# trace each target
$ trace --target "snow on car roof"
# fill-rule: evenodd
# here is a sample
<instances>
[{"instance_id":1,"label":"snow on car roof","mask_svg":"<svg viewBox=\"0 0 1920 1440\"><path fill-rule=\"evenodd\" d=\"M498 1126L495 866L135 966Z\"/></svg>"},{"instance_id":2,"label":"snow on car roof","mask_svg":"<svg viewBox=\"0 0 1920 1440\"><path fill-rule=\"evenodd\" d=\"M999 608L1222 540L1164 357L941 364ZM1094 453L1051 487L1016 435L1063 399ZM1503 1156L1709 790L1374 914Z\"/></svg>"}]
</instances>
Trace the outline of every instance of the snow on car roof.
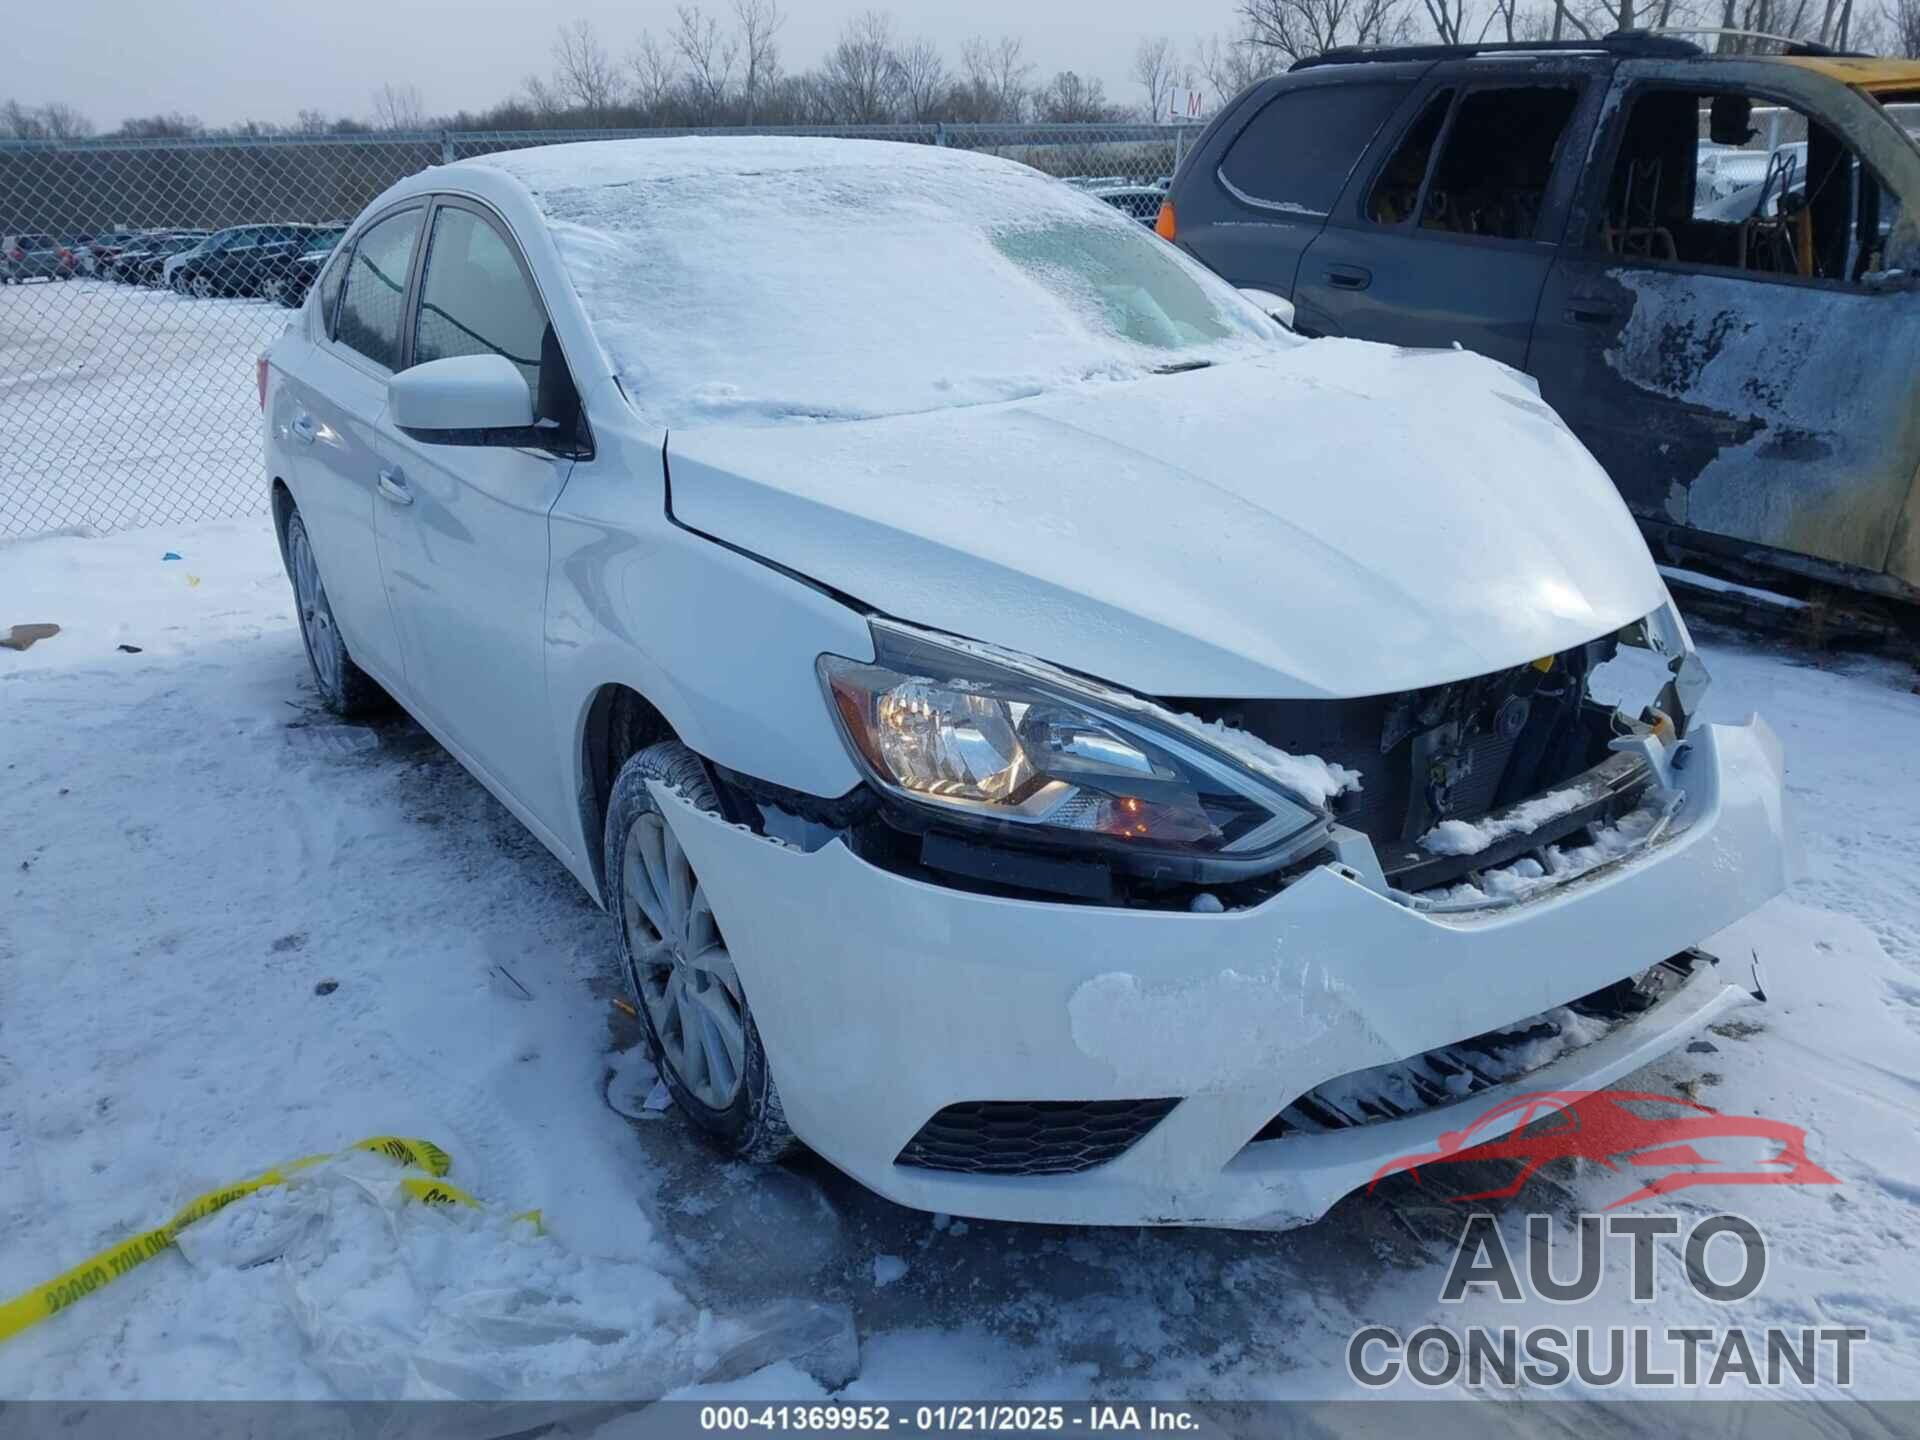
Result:
<instances>
[{"instance_id":1,"label":"snow on car roof","mask_svg":"<svg viewBox=\"0 0 1920 1440\"><path fill-rule=\"evenodd\" d=\"M1016 163L965 152L879 141L760 137L592 141L500 153L463 162L506 171L526 186L547 219L563 264L629 396L642 414L664 426L862 418L1011 399L1272 345L1280 332L1231 288L1100 201Z\"/></svg>"}]
</instances>

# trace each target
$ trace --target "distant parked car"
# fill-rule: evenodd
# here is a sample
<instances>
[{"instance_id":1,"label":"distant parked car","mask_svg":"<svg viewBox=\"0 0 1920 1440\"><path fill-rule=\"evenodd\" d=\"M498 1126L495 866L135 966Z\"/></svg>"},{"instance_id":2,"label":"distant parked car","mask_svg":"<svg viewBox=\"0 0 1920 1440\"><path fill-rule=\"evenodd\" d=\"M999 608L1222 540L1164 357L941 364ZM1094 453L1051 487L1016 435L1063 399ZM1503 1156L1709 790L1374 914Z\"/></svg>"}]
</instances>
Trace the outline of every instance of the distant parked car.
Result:
<instances>
[{"instance_id":1,"label":"distant parked car","mask_svg":"<svg viewBox=\"0 0 1920 1440\"><path fill-rule=\"evenodd\" d=\"M343 225L316 232L308 249L290 260L283 271L270 277L263 282L260 293L264 297L290 308L300 307L318 274L344 234L347 227Z\"/></svg>"},{"instance_id":2,"label":"distant parked car","mask_svg":"<svg viewBox=\"0 0 1920 1440\"><path fill-rule=\"evenodd\" d=\"M73 251L77 270L82 274L95 275L102 273L105 264L118 256L131 246L145 237L139 231L113 231L90 236L77 238Z\"/></svg>"},{"instance_id":3,"label":"distant parked car","mask_svg":"<svg viewBox=\"0 0 1920 1440\"><path fill-rule=\"evenodd\" d=\"M1155 224L1161 205L1165 199L1164 188L1152 186L1129 185L1092 190L1092 194L1101 201L1149 227Z\"/></svg>"},{"instance_id":4,"label":"distant parked car","mask_svg":"<svg viewBox=\"0 0 1920 1440\"><path fill-rule=\"evenodd\" d=\"M156 232L132 243L121 254L106 262L103 273L116 282L155 287L161 283L163 267L168 259L195 249L206 240L205 232Z\"/></svg>"},{"instance_id":5,"label":"distant parked car","mask_svg":"<svg viewBox=\"0 0 1920 1440\"><path fill-rule=\"evenodd\" d=\"M0 238L0 283L24 283L29 279L69 280L74 272L74 258L71 251L49 235L24 233Z\"/></svg>"},{"instance_id":6,"label":"distant parked car","mask_svg":"<svg viewBox=\"0 0 1920 1440\"><path fill-rule=\"evenodd\" d=\"M218 231L193 250L173 258L164 269L168 288L201 298L260 294L263 281L284 272L288 263L307 248L317 227L300 224L276 224L233 227Z\"/></svg>"}]
</instances>

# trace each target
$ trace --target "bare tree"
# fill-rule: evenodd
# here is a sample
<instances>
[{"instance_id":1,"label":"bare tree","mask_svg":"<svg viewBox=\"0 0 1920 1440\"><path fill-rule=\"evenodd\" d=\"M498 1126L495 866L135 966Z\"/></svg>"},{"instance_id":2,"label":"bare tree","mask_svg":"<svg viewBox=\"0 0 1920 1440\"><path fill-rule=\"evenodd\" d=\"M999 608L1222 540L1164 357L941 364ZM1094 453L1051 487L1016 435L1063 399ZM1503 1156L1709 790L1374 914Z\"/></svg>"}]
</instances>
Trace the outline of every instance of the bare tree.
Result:
<instances>
[{"instance_id":1,"label":"bare tree","mask_svg":"<svg viewBox=\"0 0 1920 1440\"><path fill-rule=\"evenodd\" d=\"M1120 118L1121 110L1106 100L1103 82L1097 77L1084 77L1071 70L1058 71L1035 95L1036 118L1047 123L1088 123L1110 121Z\"/></svg>"},{"instance_id":2,"label":"bare tree","mask_svg":"<svg viewBox=\"0 0 1920 1440\"><path fill-rule=\"evenodd\" d=\"M922 37L898 52L898 74L900 103L905 118L915 123L932 119L945 98L948 87L948 75L945 64L935 43Z\"/></svg>"},{"instance_id":3,"label":"bare tree","mask_svg":"<svg viewBox=\"0 0 1920 1440\"><path fill-rule=\"evenodd\" d=\"M425 109L419 89L411 83L397 84L387 81L373 96L374 123L378 129L396 131L412 131L425 128Z\"/></svg>"},{"instance_id":4,"label":"bare tree","mask_svg":"<svg viewBox=\"0 0 1920 1440\"><path fill-rule=\"evenodd\" d=\"M1405 37L1409 28L1405 0L1241 0L1240 11L1253 41L1293 60L1342 46L1391 44Z\"/></svg>"},{"instance_id":5,"label":"bare tree","mask_svg":"<svg viewBox=\"0 0 1920 1440\"><path fill-rule=\"evenodd\" d=\"M1146 91L1146 115L1151 121L1168 118L1178 80L1176 55L1171 37L1162 35L1141 40L1136 48L1129 77Z\"/></svg>"},{"instance_id":6,"label":"bare tree","mask_svg":"<svg viewBox=\"0 0 1920 1440\"><path fill-rule=\"evenodd\" d=\"M140 117L130 117L124 120L116 132L120 136L130 138L190 138L204 134L204 126L197 116L176 112Z\"/></svg>"},{"instance_id":7,"label":"bare tree","mask_svg":"<svg viewBox=\"0 0 1920 1440\"><path fill-rule=\"evenodd\" d=\"M849 19L822 63L822 73L836 118L840 123L867 124L891 121L902 106L901 64L890 14L870 9Z\"/></svg>"},{"instance_id":8,"label":"bare tree","mask_svg":"<svg viewBox=\"0 0 1920 1440\"><path fill-rule=\"evenodd\" d=\"M1195 48L1192 67L1200 76L1208 93L1206 98L1210 104L1217 105L1232 99L1249 86L1272 72L1271 52L1258 45L1244 32L1237 34L1209 36Z\"/></svg>"},{"instance_id":9,"label":"bare tree","mask_svg":"<svg viewBox=\"0 0 1920 1440\"><path fill-rule=\"evenodd\" d=\"M1442 44L1460 44L1472 25L1471 0L1422 0L1426 14L1437 38Z\"/></svg>"},{"instance_id":10,"label":"bare tree","mask_svg":"<svg viewBox=\"0 0 1920 1440\"><path fill-rule=\"evenodd\" d=\"M635 103L651 117L657 119L666 106L680 80L678 65L674 52L659 44L649 32L643 31L640 40L628 57L628 67L633 80Z\"/></svg>"},{"instance_id":11,"label":"bare tree","mask_svg":"<svg viewBox=\"0 0 1920 1440\"><path fill-rule=\"evenodd\" d=\"M55 102L36 107L31 107L10 99L0 104L0 136L23 139L64 140L83 138L92 134L94 128L90 120L74 107L60 102Z\"/></svg>"},{"instance_id":12,"label":"bare tree","mask_svg":"<svg viewBox=\"0 0 1920 1440\"><path fill-rule=\"evenodd\" d=\"M1889 32L1886 48L1892 53L1911 58L1920 58L1920 0L1888 0L1883 13Z\"/></svg>"},{"instance_id":13,"label":"bare tree","mask_svg":"<svg viewBox=\"0 0 1920 1440\"><path fill-rule=\"evenodd\" d=\"M720 119L730 95L739 46L733 38L722 34L718 21L706 15L697 3L678 6L676 25L670 41L686 67L686 84L698 121Z\"/></svg>"},{"instance_id":14,"label":"bare tree","mask_svg":"<svg viewBox=\"0 0 1920 1440\"><path fill-rule=\"evenodd\" d=\"M1003 36L995 42L977 36L964 43L961 56L965 108L970 119L1017 123L1023 116L1026 104L1028 83L1033 67L1025 58L1023 40L1013 36Z\"/></svg>"},{"instance_id":15,"label":"bare tree","mask_svg":"<svg viewBox=\"0 0 1920 1440\"><path fill-rule=\"evenodd\" d=\"M583 119L594 125L606 125L623 95L619 69L589 20L579 19L559 29L552 49L556 66L552 88L566 107L581 112Z\"/></svg>"},{"instance_id":16,"label":"bare tree","mask_svg":"<svg viewBox=\"0 0 1920 1440\"><path fill-rule=\"evenodd\" d=\"M733 0L733 7L740 33L740 47L744 53L745 67L743 82L746 123L753 124L762 94L778 82L779 62L776 38L787 17L779 10L776 0Z\"/></svg>"}]
</instances>

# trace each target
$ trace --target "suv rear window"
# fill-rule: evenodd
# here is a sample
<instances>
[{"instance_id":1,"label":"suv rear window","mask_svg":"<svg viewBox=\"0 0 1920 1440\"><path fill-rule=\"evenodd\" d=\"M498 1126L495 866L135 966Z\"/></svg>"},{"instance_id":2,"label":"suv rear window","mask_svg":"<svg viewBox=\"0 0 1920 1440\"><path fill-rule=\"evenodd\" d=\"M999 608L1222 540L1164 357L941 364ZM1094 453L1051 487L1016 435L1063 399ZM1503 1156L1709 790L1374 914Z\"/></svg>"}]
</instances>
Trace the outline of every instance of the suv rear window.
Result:
<instances>
[{"instance_id":1,"label":"suv rear window","mask_svg":"<svg viewBox=\"0 0 1920 1440\"><path fill-rule=\"evenodd\" d=\"M1411 88L1410 82L1372 81L1283 90L1256 115L1235 140L1220 166L1220 178L1240 199L1269 208L1315 215L1328 214L1353 168L1381 126Z\"/></svg>"}]
</instances>

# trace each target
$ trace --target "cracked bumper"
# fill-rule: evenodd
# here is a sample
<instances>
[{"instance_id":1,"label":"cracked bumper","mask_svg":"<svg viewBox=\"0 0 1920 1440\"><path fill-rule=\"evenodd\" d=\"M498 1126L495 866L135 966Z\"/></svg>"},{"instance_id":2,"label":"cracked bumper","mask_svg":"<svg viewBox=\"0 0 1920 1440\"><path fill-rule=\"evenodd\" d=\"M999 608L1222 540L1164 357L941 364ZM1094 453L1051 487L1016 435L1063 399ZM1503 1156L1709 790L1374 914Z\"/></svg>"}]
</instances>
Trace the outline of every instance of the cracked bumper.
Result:
<instances>
[{"instance_id":1,"label":"cracked bumper","mask_svg":"<svg viewBox=\"0 0 1920 1440\"><path fill-rule=\"evenodd\" d=\"M1762 722L1696 728L1674 825L1656 844L1579 880L1504 909L1457 915L1420 914L1323 867L1255 909L1217 914L1151 912L1009 900L948 890L876 869L836 842L809 854L761 839L664 794L660 797L721 918L796 1134L862 1183L902 1204L966 1216L1076 1224L1200 1224L1276 1228L1311 1222L1388 1160L1425 1147L1463 1117L1454 1107L1344 1131L1249 1143L1295 1097L1329 1079L1484 1033L1590 993L1695 944L1747 915L1788 883L1780 746ZM973 1176L896 1165L893 1159L934 1113L960 1101L1137 1099L1166 1096L1182 1102L1127 1153L1089 1172L1044 1176ZM1746 964L1705 968L1657 1009L1522 1079L1519 1089L1594 1089L1657 1057L1726 1010L1751 1001ZM1491 1108L1507 1091L1493 1090L1464 1103L1470 1116Z\"/></svg>"}]
</instances>

